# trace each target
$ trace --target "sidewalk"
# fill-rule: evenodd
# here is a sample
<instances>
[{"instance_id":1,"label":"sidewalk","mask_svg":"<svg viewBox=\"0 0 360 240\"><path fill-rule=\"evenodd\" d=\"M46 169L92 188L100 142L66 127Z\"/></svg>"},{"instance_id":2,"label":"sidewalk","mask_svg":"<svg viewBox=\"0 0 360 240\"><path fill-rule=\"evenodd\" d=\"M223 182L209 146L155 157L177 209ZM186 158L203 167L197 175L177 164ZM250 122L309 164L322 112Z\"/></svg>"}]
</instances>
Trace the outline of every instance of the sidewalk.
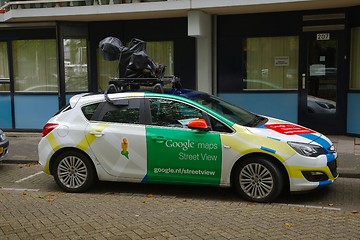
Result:
<instances>
[{"instance_id":1,"label":"sidewalk","mask_svg":"<svg viewBox=\"0 0 360 240\"><path fill-rule=\"evenodd\" d=\"M334 136L330 135L329 137L334 144L338 152L338 171L341 177L360 178L360 138L356 137L346 136ZM28 133L6 132L10 142L10 146L9 153L5 160L1 161L4 163L21 163L38 162L38 153L37 146L41 138L41 133Z\"/></svg>"},{"instance_id":2,"label":"sidewalk","mask_svg":"<svg viewBox=\"0 0 360 240\"><path fill-rule=\"evenodd\" d=\"M330 140L333 142L338 152L338 171L341 177L353 177L360 178L360 137L344 136L335 136L329 135Z\"/></svg>"}]
</instances>

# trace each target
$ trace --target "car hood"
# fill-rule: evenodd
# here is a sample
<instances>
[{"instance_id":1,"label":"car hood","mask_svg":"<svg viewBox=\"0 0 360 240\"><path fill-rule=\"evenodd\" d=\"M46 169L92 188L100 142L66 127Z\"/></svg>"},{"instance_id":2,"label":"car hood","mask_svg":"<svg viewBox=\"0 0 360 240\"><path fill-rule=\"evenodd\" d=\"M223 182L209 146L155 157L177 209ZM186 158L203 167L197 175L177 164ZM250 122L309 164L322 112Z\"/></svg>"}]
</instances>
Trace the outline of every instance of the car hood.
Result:
<instances>
[{"instance_id":1,"label":"car hood","mask_svg":"<svg viewBox=\"0 0 360 240\"><path fill-rule=\"evenodd\" d=\"M268 121L264 124L260 126L254 127L247 127L248 130L254 134L278 140L280 141L289 142L289 141L306 143L317 142L318 139L321 138L328 142L331 141L321 134L315 131L299 125L289 122L273 118L267 117Z\"/></svg>"}]
</instances>

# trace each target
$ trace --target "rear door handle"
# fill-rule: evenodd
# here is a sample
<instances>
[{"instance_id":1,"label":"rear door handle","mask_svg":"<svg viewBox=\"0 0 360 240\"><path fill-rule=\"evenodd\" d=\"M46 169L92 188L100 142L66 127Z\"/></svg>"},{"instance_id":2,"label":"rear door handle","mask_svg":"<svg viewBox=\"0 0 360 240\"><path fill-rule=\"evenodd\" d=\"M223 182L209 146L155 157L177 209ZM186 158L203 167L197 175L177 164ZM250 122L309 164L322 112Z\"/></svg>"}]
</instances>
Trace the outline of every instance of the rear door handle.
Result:
<instances>
[{"instance_id":1,"label":"rear door handle","mask_svg":"<svg viewBox=\"0 0 360 240\"><path fill-rule=\"evenodd\" d=\"M91 133L90 131L90 134L95 136L97 137L101 137L105 134L101 132L92 131Z\"/></svg>"}]
</instances>

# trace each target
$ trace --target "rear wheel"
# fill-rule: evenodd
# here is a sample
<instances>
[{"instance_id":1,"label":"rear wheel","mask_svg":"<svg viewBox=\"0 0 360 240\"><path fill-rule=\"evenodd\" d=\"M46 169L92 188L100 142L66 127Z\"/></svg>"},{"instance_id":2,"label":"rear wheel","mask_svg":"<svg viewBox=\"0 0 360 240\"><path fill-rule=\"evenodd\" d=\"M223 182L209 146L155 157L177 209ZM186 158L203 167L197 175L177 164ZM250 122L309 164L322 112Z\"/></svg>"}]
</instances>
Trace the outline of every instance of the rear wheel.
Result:
<instances>
[{"instance_id":1,"label":"rear wheel","mask_svg":"<svg viewBox=\"0 0 360 240\"><path fill-rule=\"evenodd\" d=\"M272 162L267 159L263 157L251 157L244 160L236 167L233 178L233 182L235 187L237 191L244 199L255 202L270 202L277 198L281 192L283 188L284 184L283 178L279 169Z\"/></svg>"},{"instance_id":2,"label":"rear wheel","mask_svg":"<svg viewBox=\"0 0 360 240\"><path fill-rule=\"evenodd\" d=\"M56 182L59 186L67 192L83 192L90 188L93 184L95 179L95 171L91 163L89 158L83 153L76 151L69 151L60 154L56 159L54 164L53 175Z\"/></svg>"}]
</instances>

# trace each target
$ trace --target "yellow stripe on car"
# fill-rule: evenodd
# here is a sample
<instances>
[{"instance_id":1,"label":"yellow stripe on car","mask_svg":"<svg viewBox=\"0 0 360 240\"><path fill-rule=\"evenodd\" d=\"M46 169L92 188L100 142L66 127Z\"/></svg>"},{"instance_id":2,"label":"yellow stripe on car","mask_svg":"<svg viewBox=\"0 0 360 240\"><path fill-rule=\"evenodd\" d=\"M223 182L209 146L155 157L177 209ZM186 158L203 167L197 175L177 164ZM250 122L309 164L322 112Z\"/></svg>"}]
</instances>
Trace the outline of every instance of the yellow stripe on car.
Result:
<instances>
[{"instance_id":1,"label":"yellow stripe on car","mask_svg":"<svg viewBox=\"0 0 360 240\"><path fill-rule=\"evenodd\" d=\"M106 123L107 124L100 124L96 125L96 127L86 134L86 135L80 142L76 147L84 151L94 142L97 137L95 133L99 133L100 135L102 131L110 125Z\"/></svg>"},{"instance_id":2,"label":"yellow stripe on car","mask_svg":"<svg viewBox=\"0 0 360 240\"><path fill-rule=\"evenodd\" d=\"M46 138L51 146L54 152L55 152L60 149L60 148L59 144L57 140L53 134L54 133L49 133L46 137Z\"/></svg>"}]
</instances>

